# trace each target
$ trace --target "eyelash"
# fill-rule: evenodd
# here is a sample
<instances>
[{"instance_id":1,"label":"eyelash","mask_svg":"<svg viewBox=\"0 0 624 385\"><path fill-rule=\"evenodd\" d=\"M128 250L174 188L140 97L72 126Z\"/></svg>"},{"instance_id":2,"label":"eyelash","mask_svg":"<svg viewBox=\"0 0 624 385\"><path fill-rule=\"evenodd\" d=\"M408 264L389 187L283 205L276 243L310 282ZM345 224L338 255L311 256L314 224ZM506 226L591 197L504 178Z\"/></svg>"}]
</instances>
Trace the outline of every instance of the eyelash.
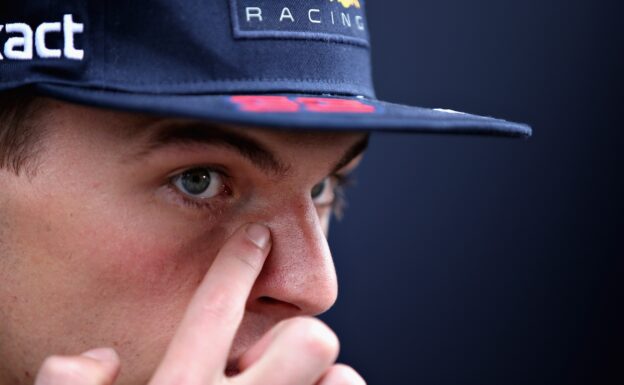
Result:
<instances>
[{"instance_id":1,"label":"eyelash","mask_svg":"<svg viewBox=\"0 0 624 385\"><path fill-rule=\"evenodd\" d=\"M336 179L336 185L334 191L334 199L331 204L332 214L339 220L343 218L345 210L347 206L346 189L354 184L355 180L352 175L335 174L331 176Z\"/></svg>"},{"instance_id":2,"label":"eyelash","mask_svg":"<svg viewBox=\"0 0 624 385\"><path fill-rule=\"evenodd\" d=\"M211 171L219 173L223 179L224 183L223 192L213 198L202 200L193 199L180 192L173 182L174 177L180 174L180 172L169 178L169 182L167 186L175 195L181 199L181 203L190 208L195 209L216 210L214 199L223 199L222 195L231 196L233 192L227 183L228 175L222 171L212 167L202 166ZM342 220L347 203L345 194L347 188L354 184L354 178L350 175L334 174L329 177L335 178L334 199L330 204L333 215ZM182 173L186 171L185 169Z\"/></svg>"}]
</instances>

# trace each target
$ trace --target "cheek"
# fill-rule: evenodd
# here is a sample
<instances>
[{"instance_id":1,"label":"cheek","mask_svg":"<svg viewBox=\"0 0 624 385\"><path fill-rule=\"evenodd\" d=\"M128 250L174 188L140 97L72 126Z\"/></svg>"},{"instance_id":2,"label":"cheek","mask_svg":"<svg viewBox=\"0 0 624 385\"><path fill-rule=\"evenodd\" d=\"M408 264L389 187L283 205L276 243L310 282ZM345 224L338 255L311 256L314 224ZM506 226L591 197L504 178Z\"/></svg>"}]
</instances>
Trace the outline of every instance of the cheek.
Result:
<instances>
[{"instance_id":1,"label":"cheek","mask_svg":"<svg viewBox=\"0 0 624 385\"><path fill-rule=\"evenodd\" d=\"M114 346L120 354L128 374L149 377L146 371L158 362L182 316L190 298L212 262L229 231L220 226L208 222L191 224L168 212L150 206L107 201L102 203L78 204L70 200L42 199L14 205L4 218L7 223L2 240L9 246L0 265L0 341L12 341L0 345L0 358L9 357L18 361L14 364L36 369L44 357L51 354L74 354L98 346ZM29 351L21 364L15 351Z\"/></svg>"},{"instance_id":2,"label":"cheek","mask_svg":"<svg viewBox=\"0 0 624 385\"><path fill-rule=\"evenodd\" d=\"M208 269L227 234L226 230L220 226L209 222L191 224L170 212L155 206L134 201L89 200L88 204L67 199L50 198L34 200L29 204L20 205L12 214L13 254L17 257L15 266L11 269L13 288L21 287L21 292L30 297L30 309L40 308L39 313L47 313L58 319L58 327L70 332L85 331L86 325L98 326L92 320L98 317L114 322L124 319L126 330L144 326L145 319L172 324L182 314L187 302Z\"/></svg>"},{"instance_id":3,"label":"cheek","mask_svg":"<svg viewBox=\"0 0 624 385\"><path fill-rule=\"evenodd\" d=\"M75 254L81 255L85 263L82 273L90 278L93 286L106 287L116 293L118 298L125 298L129 301L135 301L142 306L151 300L155 303L167 299L174 301L178 298L186 298L197 286L208 269L225 238L226 232L222 227L206 223L193 229L190 224L180 222L173 218L168 218L158 211L141 210L134 215L128 215L131 211L127 210L122 214L109 212L99 216L97 225L80 225L75 237L71 234L65 243L73 246Z\"/></svg>"}]
</instances>

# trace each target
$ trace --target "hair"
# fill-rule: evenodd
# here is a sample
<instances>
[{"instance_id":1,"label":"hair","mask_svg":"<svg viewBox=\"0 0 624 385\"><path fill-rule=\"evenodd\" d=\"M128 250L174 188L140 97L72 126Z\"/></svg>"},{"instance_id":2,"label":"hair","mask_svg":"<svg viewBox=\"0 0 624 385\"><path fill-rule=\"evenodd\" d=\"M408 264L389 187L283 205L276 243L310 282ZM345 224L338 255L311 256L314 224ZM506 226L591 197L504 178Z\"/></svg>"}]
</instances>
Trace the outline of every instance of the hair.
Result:
<instances>
[{"instance_id":1,"label":"hair","mask_svg":"<svg viewBox=\"0 0 624 385\"><path fill-rule=\"evenodd\" d=\"M0 169L6 169L18 174L25 168L33 171L35 167L33 161L37 153L37 146L42 133L36 122L35 116L40 104L36 93L26 87L7 91L0 92Z\"/></svg>"}]
</instances>

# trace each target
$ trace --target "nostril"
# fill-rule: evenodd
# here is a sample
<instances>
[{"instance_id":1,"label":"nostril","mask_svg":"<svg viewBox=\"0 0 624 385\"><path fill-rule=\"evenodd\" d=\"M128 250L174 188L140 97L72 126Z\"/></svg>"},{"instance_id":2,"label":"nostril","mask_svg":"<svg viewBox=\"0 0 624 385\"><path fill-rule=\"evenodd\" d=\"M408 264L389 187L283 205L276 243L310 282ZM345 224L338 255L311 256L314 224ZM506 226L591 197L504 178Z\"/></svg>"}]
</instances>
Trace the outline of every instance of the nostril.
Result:
<instances>
[{"instance_id":1,"label":"nostril","mask_svg":"<svg viewBox=\"0 0 624 385\"><path fill-rule=\"evenodd\" d=\"M277 305L289 307L294 309L298 311L301 310L299 307L291 303L279 300L275 298L267 296L262 296L258 298L259 302L266 305L270 305L274 306Z\"/></svg>"},{"instance_id":2,"label":"nostril","mask_svg":"<svg viewBox=\"0 0 624 385\"><path fill-rule=\"evenodd\" d=\"M268 304L272 304L278 302L280 302L279 301L273 298L267 296L263 296L258 299L258 300L263 303Z\"/></svg>"}]
</instances>

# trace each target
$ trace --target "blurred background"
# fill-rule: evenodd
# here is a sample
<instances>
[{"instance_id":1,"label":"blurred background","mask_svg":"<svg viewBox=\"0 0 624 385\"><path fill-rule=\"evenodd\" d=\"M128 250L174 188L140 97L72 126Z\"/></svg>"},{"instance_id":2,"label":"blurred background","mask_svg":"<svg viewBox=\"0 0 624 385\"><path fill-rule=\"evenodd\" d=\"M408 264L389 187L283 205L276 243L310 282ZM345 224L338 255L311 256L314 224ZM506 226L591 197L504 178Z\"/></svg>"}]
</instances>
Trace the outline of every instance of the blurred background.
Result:
<instances>
[{"instance_id":1,"label":"blurred background","mask_svg":"<svg viewBox=\"0 0 624 385\"><path fill-rule=\"evenodd\" d=\"M378 98L401 103L452 109L530 123L535 133L529 140L429 135L374 135L368 155L356 175L357 185L348 192L349 205L344 220L334 222L330 238L340 280L340 297L335 307L323 317L338 333L342 342L341 360L357 368L372 385L433 384L624 384L624 349L620 308L624 303L622 172L621 81L623 41L621 3L616 1L370 0L366 3L373 44L374 75Z\"/></svg>"}]
</instances>

